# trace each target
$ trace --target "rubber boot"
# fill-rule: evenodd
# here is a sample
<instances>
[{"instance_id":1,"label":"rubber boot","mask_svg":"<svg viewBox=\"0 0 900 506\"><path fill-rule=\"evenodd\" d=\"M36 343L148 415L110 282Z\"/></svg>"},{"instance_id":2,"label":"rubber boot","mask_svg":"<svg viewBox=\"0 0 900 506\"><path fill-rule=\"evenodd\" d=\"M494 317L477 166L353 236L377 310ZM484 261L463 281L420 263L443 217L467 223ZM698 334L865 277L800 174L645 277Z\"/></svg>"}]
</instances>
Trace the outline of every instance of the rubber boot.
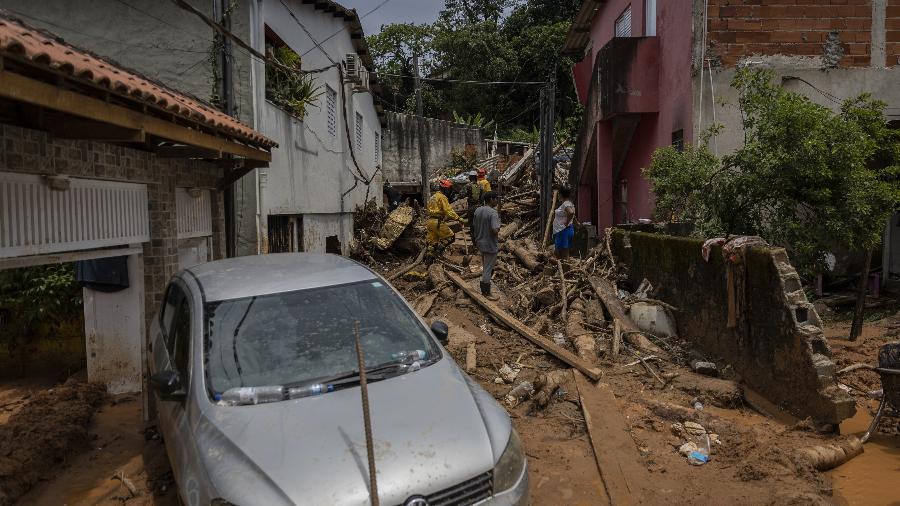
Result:
<instances>
[{"instance_id":1,"label":"rubber boot","mask_svg":"<svg viewBox=\"0 0 900 506\"><path fill-rule=\"evenodd\" d=\"M491 290L491 284L489 281L488 283L480 282L481 292L483 296L489 300L494 301L498 300L500 298L496 295L492 295Z\"/></svg>"}]
</instances>

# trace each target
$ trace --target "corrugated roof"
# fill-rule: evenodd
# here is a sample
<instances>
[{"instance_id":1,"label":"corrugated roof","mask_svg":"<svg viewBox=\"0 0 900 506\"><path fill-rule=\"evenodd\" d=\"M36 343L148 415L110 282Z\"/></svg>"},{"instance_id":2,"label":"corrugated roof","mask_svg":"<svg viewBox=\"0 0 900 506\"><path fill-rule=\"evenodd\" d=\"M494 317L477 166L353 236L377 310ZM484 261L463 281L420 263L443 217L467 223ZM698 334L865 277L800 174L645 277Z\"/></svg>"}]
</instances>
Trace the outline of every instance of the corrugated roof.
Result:
<instances>
[{"instance_id":1,"label":"corrugated roof","mask_svg":"<svg viewBox=\"0 0 900 506\"><path fill-rule=\"evenodd\" d=\"M63 74L75 81L82 81L109 91L201 124L248 144L267 149L275 147L276 143L234 118L198 100L86 51L70 45L51 33L32 27L0 10L0 56L21 61L32 66Z\"/></svg>"},{"instance_id":2,"label":"corrugated roof","mask_svg":"<svg viewBox=\"0 0 900 506\"><path fill-rule=\"evenodd\" d=\"M581 57L590 39L590 32L594 17L606 2L606 0L585 0L575 18L570 28L562 50L562 54L572 56Z\"/></svg>"}]
</instances>

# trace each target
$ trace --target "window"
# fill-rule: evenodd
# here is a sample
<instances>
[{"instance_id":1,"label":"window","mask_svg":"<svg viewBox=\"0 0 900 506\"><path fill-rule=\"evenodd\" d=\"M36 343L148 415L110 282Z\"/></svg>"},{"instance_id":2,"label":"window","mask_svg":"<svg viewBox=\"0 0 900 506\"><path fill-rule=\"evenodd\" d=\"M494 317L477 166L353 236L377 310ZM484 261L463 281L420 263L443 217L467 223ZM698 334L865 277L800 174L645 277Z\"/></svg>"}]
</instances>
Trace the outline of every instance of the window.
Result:
<instances>
[{"instance_id":1,"label":"window","mask_svg":"<svg viewBox=\"0 0 900 506\"><path fill-rule=\"evenodd\" d=\"M269 26L265 26L265 46L266 56L279 64L267 64L265 71L265 89L266 99L270 101L288 113L302 120L305 115L307 107L315 102L317 97L316 88L310 75L301 73L302 63L300 56L281 39Z\"/></svg>"},{"instance_id":2,"label":"window","mask_svg":"<svg viewBox=\"0 0 900 506\"><path fill-rule=\"evenodd\" d=\"M615 37L631 37L632 31L632 12L630 4L615 22Z\"/></svg>"},{"instance_id":3,"label":"window","mask_svg":"<svg viewBox=\"0 0 900 506\"><path fill-rule=\"evenodd\" d=\"M165 301L161 313L161 317L160 324L167 352L170 357L173 355L175 342L173 324L180 305L185 298L184 292L177 284L171 283L167 291Z\"/></svg>"},{"instance_id":4,"label":"window","mask_svg":"<svg viewBox=\"0 0 900 506\"><path fill-rule=\"evenodd\" d=\"M328 134L333 137L336 136L336 112L337 92L330 86L326 84L325 91L326 98L327 126Z\"/></svg>"},{"instance_id":5,"label":"window","mask_svg":"<svg viewBox=\"0 0 900 506\"><path fill-rule=\"evenodd\" d=\"M175 318L173 329L173 337L175 344L173 362L182 380L182 384L186 385L189 372L189 367L191 327L191 313L188 300L184 298L180 305Z\"/></svg>"},{"instance_id":6,"label":"window","mask_svg":"<svg viewBox=\"0 0 900 506\"><path fill-rule=\"evenodd\" d=\"M684 146L683 129L676 130L672 134L672 143L671 143L674 148L680 152L683 152Z\"/></svg>"},{"instance_id":7,"label":"window","mask_svg":"<svg viewBox=\"0 0 900 506\"><path fill-rule=\"evenodd\" d=\"M355 115L355 136L357 150L362 148L363 130L363 118L361 114L357 112Z\"/></svg>"},{"instance_id":8,"label":"window","mask_svg":"<svg viewBox=\"0 0 900 506\"><path fill-rule=\"evenodd\" d=\"M656 14L656 0L645 0L645 36L656 36L656 25L657 21Z\"/></svg>"},{"instance_id":9,"label":"window","mask_svg":"<svg viewBox=\"0 0 900 506\"><path fill-rule=\"evenodd\" d=\"M374 132L374 165L380 165L381 149L381 138L379 132Z\"/></svg>"}]
</instances>

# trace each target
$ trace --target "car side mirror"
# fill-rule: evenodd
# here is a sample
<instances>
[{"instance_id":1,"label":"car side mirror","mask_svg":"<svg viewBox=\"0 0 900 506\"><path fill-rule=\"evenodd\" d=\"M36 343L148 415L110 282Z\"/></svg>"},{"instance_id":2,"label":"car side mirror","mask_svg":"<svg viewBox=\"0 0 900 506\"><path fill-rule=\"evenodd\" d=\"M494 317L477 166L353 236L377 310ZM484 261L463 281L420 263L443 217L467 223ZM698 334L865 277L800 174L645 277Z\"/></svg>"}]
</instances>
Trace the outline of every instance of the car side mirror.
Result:
<instances>
[{"instance_id":1,"label":"car side mirror","mask_svg":"<svg viewBox=\"0 0 900 506\"><path fill-rule=\"evenodd\" d=\"M446 346L449 342L449 329L447 324L442 321L435 321L430 328L434 335L442 345Z\"/></svg>"},{"instance_id":2,"label":"car side mirror","mask_svg":"<svg viewBox=\"0 0 900 506\"><path fill-rule=\"evenodd\" d=\"M159 393L160 397L163 401L183 401L186 397L186 393L183 388L178 372L173 370L164 370L151 375L150 380L150 384L151 388Z\"/></svg>"}]
</instances>

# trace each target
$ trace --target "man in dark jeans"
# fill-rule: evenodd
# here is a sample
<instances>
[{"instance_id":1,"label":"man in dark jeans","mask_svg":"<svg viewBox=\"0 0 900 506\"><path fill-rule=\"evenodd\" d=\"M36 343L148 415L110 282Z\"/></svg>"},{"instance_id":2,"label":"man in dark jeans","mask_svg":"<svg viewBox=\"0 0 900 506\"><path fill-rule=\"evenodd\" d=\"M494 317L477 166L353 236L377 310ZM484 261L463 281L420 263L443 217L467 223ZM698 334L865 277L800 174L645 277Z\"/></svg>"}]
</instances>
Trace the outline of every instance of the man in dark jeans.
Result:
<instances>
[{"instance_id":1,"label":"man in dark jeans","mask_svg":"<svg viewBox=\"0 0 900 506\"><path fill-rule=\"evenodd\" d=\"M498 255L498 237L501 226L500 216L496 209L499 197L493 192L488 192L483 196L484 204L475 211L472 224L473 234L473 241L482 255L483 271L480 286L482 295L492 300L498 300L497 296L491 294L491 283L492 271Z\"/></svg>"}]
</instances>

